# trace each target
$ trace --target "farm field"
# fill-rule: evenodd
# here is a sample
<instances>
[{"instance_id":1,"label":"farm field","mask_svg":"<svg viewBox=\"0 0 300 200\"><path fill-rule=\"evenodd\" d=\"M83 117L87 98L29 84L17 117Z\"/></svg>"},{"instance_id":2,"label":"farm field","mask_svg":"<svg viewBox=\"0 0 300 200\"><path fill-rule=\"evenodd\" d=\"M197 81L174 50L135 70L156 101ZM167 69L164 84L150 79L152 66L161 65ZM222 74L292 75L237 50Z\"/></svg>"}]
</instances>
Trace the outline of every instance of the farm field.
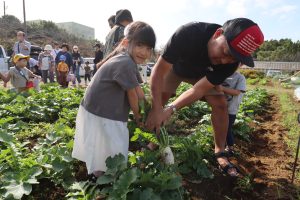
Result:
<instances>
[{"instance_id":1,"label":"farm field","mask_svg":"<svg viewBox=\"0 0 300 200\"><path fill-rule=\"evenodd\" d=\"M129 159L126 164L122 155L107 159L108 172L94 183L88 182L85 165L71 157L76 116L79 105L84 93L84 89L78 88L62 89L56 85L44 85L40 93L32 91L25 94L19 95L0 89L0 199L144 199L160 199L164 200L189 199L300 199L299 185L300 175L298 167L296 179L291 185L291 178L297 137L291 133L296 133L295 122L286 120L288 115L295 115L300 107L292 99L291 90L285 89L278 90L279 86L274 83L270 82L267 84L250 86L243 100L235 126L236 146L236 156L230 160L238 165L244 177L238 178L233 178L223 175L218 168L213 155L213 131L210 119L210 109L206 103L199 101L190 106L178 111L174 117L166 127L168 134L169 145L174 153L175 165L165 166L161 160L159 150L149 151L146 146L150 142L159 143L155 135L139 128L130 120L128 124L130 135ZM189 85L183 84L177 91L177 95L181 94Z\"/></svg>"}]
</instances>

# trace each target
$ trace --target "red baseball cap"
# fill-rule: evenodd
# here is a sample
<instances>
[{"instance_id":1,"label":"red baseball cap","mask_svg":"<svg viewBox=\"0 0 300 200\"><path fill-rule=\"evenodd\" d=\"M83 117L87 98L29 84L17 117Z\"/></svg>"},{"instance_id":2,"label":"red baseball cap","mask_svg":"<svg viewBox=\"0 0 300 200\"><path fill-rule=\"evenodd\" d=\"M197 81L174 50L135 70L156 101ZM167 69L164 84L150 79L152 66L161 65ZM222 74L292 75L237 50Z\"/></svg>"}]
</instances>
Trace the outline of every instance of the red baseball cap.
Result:
<instances>
[{"instance_id":1,"label":"red baseball cap","mask_svg":"<svg viewBox=\"0 0 300 200\"><path fill-rule=\"evenodd\" d=\"M231 55L243 64L244 64L250 67L254 67L253 59L251 55L264 41L264 36L261 30L258 25L249 19L245 18L238 18L230 20L226 21L222 28L224 32L223 34L227 40Z\"/></svg>"}]
</instances>

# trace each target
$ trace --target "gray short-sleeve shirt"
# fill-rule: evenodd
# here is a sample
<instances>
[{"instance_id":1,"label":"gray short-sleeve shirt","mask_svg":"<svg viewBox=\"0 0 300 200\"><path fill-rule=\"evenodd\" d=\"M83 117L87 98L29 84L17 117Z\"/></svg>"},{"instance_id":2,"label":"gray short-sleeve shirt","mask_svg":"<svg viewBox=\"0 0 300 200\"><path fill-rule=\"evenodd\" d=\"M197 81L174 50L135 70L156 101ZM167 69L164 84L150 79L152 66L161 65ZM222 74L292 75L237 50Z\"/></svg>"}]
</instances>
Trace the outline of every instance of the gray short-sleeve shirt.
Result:
<instances>
[{"instance_id":1,"label":"gray short-sleeve shirt","mask_svg":"<svg viewBox=\"0 0 300 200\"><path fill-rule=\"evenodd\" d=\"M24 41L22 46L20 43L21 42L16 42L14 45L13 49L15 54L22 54L26 56L29 56L30 54L31 47L31 43L25 40ZM22 47L23 45L27 47L25 50L23 47Z\"/></svg>"},{"instance_id":2,"label":"gray short-sleeve shirt","mask_svg":"<svg viewBox=\"0 0 300 200\"><path fill-rule=\"evenodd\" d=\"M26 68L21 68L20 71L15 68L17 67L11 67L8 73L9 73L10 77L11 84L16 88L22 88L26 87L26 83L28 79L29 81L29 74L30 74L28 69Z\"/></svg>"},{"instance_id":3,"label":"gray short-sleeve shirt","mask_svg":"<svg viewBox=\"0 0 300 200\"><path fill-rule=\"evenodd\" d=\"M238 95L237 96L227 95L228 105L228 113L232 115L236 115L238 113L240 102L241 104L242 98L246 90L246 80L244 76L238 72L236 72L226 79L222 85L229 88L239 90L242 92Z\"/></svg>"},{"instance_id":4,"label":"gray short-sleeve shirt","mask_svg":"<svg viewBox=\"0 0 300 200\"><path fill-rule=\"evenodd\" d=\"M81 105L89 112L101 117L109 119L118 121L127 122L129 113L130 107L127 95L127 90L135 88L139 85L137 80L136 73L137 68L136 64L129 55L125 53L122 53L110 59L104 64L101 67L97 72L93 78L86 91L83 99Z\"/></svg>"}]
</instances>

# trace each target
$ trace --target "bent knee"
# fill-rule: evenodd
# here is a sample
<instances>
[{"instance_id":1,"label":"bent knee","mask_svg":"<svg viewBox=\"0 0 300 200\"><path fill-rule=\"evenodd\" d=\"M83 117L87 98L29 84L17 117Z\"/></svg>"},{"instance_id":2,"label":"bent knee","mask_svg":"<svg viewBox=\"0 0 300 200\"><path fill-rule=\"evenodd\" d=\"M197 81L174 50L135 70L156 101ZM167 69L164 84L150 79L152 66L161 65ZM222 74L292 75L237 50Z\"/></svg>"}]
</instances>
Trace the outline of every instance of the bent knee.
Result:
<instances>
[{"instance_id":1,"label":"bent knee","mask_svg":"<svg viewBox=\"0 0 300 200\"><path fill-rule=\"evenodd\" d=\"M227 102L224 96L221 97L220 95L219 97L211 98L208 100L209 105L211 106L213 110L225 110L229 109L227 107Z\"/></svg>"}]
</instances>

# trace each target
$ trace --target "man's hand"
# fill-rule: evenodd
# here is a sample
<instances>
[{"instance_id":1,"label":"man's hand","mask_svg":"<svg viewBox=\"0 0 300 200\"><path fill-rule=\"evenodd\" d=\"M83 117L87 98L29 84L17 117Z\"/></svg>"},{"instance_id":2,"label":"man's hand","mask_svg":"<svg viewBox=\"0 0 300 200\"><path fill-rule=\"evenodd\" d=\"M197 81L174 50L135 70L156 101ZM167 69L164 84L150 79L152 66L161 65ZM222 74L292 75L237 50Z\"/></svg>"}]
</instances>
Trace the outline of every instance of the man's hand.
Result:
<instances>
[{"instance_id":1,"label":"man's hand","mask_svg":"<svg viewBox=\"0 0 300 200\"><path fill-rule=\"evenodd\" d=\"M171 117L173 113L173 111L171 107L168 107L164 109L163 112L163 124L166 124L169 120Z\"/></svg>"},{"instance_id":2,"label":"man's hand","mask_svg":"<svg viewBox=\"0 0 300 200\"><path fill-rule=\"evenodd\" d=\"M163 115L163 111L162 109L158 110L151 109L151 110L148 115L146 122L146 124L145 124L147 129L151 131L155 131L154 130L158 133L159 133L160 127L162 124L164 120Z\"/></svg>"},{"instance_id":3,"label":"man's hand","mask_svg":"<svg viewBox=\"0 0 300 200\"><path fill-rule=\"evenodd\" d=\"M219 92L223 92L223 86L221 85L217 85L216 87L215 85L215 90Z\"/></svg>"}]
</instances>

